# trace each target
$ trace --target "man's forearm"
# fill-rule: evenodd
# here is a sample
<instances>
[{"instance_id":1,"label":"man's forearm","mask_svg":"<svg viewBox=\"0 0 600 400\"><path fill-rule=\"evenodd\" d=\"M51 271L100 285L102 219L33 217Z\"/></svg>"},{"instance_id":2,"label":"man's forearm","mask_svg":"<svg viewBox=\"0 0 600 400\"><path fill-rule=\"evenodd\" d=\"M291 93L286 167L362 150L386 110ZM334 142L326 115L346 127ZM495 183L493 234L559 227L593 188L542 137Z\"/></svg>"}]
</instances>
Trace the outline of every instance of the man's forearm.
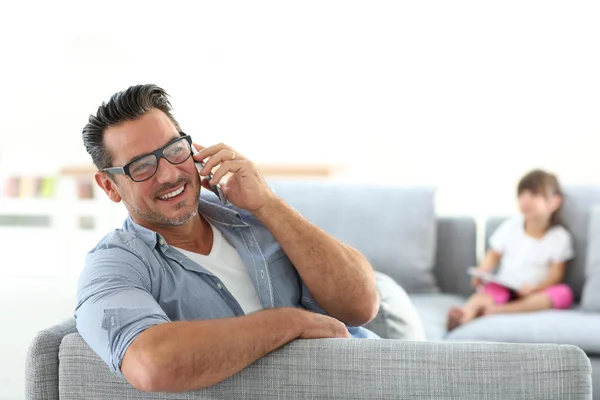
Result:
<instances>
[{"instance_id":1,"label":"man's forearm","mask_svg":"<svg viewBox=\"0 0 600 400\"><path fill-rule=\"evenodd\" d=\"M293 315L296 310L283 308L260 311L246 316L213 320L175 322L157 325L143 332L131 345L123 362L122 371L130 383L142 390L169 392L179 392L204 388L218 383L231 376L265 355L300 336L302 332L302 326Z\"/></svg>"},{"instance_id":2,"label":"man's forearm","mask_svg":"<svg viewBox=\"0 0 600 400\"><path fill-rule=\"evenodd\" d=\"M350 325L362 325L375 316L379 302L378 293L376 289L373 269L364 256L357 251L345 245L308 221L300 215L281 199L277 199L256 212L256 216L274 236L294 265L315 299L328 314Z\"/></svg>"}]
</instances>

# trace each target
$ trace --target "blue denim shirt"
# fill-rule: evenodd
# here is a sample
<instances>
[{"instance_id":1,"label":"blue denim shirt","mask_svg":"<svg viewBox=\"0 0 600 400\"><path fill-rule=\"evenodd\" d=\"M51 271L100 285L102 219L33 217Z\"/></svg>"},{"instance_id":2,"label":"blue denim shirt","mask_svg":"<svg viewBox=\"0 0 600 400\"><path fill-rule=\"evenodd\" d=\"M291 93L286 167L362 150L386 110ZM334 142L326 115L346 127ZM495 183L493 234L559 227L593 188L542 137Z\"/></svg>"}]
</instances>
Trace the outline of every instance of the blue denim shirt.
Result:
<instances>
[{"instance_id":1,"label":"blue denim shirt","mask_svg":"<svg viewBox=\"0 0 600 400\"><path fill-rule=\"evenodd\" d=\"M120 366L127 348L142 331L155 325L172 321L217 319L244 315L242 308L218 277L168 244L161 235L138 224L128 217L121 228L106 235L87 256L86 263L79 279L75 316L78 331L94 352L98 354L115 374L122 377ZM220 230L225 238L236 248L247 268L263 308L288 307L301 307L319 313L326 314L313 298L293 265L271 233L249 212L230 205L224 206L216 203L216 197L200 198L199 212ZM374 333L362 327L347 327L352 337L359 338L379 338Z\"/></svg>"}]
</instances>

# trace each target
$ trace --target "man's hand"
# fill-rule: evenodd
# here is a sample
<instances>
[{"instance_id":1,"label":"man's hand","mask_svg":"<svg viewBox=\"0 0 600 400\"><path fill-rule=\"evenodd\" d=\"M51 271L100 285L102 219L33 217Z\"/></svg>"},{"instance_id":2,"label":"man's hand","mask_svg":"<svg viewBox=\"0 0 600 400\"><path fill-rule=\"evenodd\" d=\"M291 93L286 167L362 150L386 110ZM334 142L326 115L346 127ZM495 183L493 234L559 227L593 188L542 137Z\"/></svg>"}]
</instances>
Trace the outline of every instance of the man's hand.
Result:
<instances>
[{"instance_id":1,"label":"man's hand","mask_svg":"<svg viewBox=\"0 0 600 400\"><path fill-rule=\"evenodd\" d=\"M299 310L299 316L304 327L299 338L300 339L338 338L349 338L351 337L346 326L341 322L334 318L309 311Z\"/></svg>"},{"instance_id":2,"label":"man's hand","mask_svg":"<svg viewBox=\"0 0 600 400\"><path fill-rule=\"evenodd\" d=\"M255 166L252 162L239 153L235 152L231 147L224 144L220 144L204 148L201 145L193 144L199 152L193 156L195 161L202 161L207 159L204 168L200 171L200 175L207 176L215 167L220 166L214 173L211 184L221 183L222 188L225 195L230 202L237 207L245 209L251 212L255 212L276 198L275 194L271 191ZM224 182L220 182L228 172L233 175Z\"/></svg>"}]
</instances>

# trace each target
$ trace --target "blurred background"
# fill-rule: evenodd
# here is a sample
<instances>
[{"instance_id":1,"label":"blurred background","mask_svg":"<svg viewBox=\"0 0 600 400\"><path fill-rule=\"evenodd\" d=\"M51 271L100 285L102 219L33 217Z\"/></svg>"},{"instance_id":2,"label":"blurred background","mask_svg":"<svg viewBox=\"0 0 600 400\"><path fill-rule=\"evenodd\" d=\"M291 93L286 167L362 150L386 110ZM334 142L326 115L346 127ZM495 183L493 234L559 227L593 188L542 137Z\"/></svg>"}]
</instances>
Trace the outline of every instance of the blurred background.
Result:
<instances>
[{"instance_id":1,"label":"blurred background","mask_svg":"<svg viewBox=\"0 0 600 400\"><path fill-rule=\"evenodd\" d=\"M125 214L124 206L110 203L92 182L93 166L82 144L81 131L91 113L113 93L139 83L156 83L171 95L175 116L195 141L204 145L226 142L257 163L266 175L289 179L340 179L355 184L434 185L437 189L436 205L439 215L471 215L482 221L489 216L516 212L516 183L529 169L541 167L557 174L563 185L600 185L598 148L600 127L600 2L517 1L489 2L476 1L429 2L277 1L180 2L118 1L4 1L0 2L0 307L3 316L0 333L0 399L22 399L24 355L35 332L73 314L76 281L87 251L110 229L120 226Z\"/></svg>"}]
</instances>

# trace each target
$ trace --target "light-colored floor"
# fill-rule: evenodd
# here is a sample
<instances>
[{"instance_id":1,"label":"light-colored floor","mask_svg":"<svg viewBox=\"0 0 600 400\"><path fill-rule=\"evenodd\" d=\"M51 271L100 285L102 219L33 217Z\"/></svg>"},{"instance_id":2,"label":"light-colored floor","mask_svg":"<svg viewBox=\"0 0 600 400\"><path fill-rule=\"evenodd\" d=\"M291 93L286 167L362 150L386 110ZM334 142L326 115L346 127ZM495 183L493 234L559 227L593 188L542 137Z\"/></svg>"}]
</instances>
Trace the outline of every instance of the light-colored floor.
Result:
<instances>
[{"instance_id":1,"label":"light-colored floor","mask_svg":"<svg viewBox=\"0 0 600 400\"><path fill-rule=\"evenodd\" d=\"M73 313L76 288L76 279L72 277L60 276L49 278L0 278L0 359L0 400L11 400L24 399L24 370L26 353L31 340L38 331L59 322Z\"/></svg>"}]
</instances>

